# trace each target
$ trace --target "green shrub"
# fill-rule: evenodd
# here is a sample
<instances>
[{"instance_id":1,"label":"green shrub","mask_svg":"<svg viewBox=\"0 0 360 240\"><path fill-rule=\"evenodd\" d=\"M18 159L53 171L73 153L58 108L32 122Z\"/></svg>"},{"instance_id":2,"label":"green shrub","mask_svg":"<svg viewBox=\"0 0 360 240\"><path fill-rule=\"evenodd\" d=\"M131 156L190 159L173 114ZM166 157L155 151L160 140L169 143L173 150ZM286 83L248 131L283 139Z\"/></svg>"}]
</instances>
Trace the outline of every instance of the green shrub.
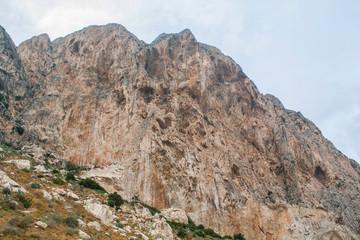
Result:
<instances>
[{"instance_id":1,"label":"green shrub","mask_svg":"<svg viewBox=\"0 0 360 240\"><path fill-rule=\"evenodd\" d=\"M8 225L13 226L14 227L18 225L20 221L20 218L19 217L15 217L13 218L8 221Z\"/></svg>"},{"instance_id":2,"label":"green shrub","mask_svg":"<svg viewBox=\"0 0 360 240\"><path fill-rule=\"evenodd\" d=\"M240 233L236 234L235 234L233 238L235 240L245 240L244 236Z\"/></svg>"},{"instance_id":3,"label":"green shrub","mask_svg":"<svg viewBox=\"0 0 360 240\"><path fill-rule=\"evenodd\" d=\"M228 235L227 235L222 238L224 239L232 239L234 238Z\"/></svg>"},{"instance_id":4,"label":"green shrub","mask_svg":"<svg viewBox=\"0 0 360 240\"><path fill-rule=\"evenodd\" d=\"M189 235L188 234L185 229L181 228L177 233L176 235L181 238L185 238Z\"/></svg>"},{"instance_id":5,"label":"green shrub","mask_svg":"<svg viewBox=\"0 0 360 240\"><path fill-rule=\"evenodd\" d=\"M50 219L57 223L61 223L63 219L61 215L57 214L51 214L50 216L49 214L49 219Z\"/></svg>"},{"instance_id":6,"label":"green shrub","mask_svg":"<svg viewBox=\"0 0 360 240\"><path fill-rule=\"evenodd\" d=\"M4 195L11 195L11 189L8 187L5 187L5 189L4 187L2 191Z\"/></svg>"},{"instance_id":7,"label":"green shrub","mask_svg":"<svg viewBox=\"0 0 360 240\"><path fill-rule=\"evenodd\" d=\"M26 228L29 227L30 224L34 222L34 217L31 215L27 215L25 216L24 216L18 224L18 227L22 228Z\"/></svg>"},{"instance_id":8,"label":"green shrub","mask_svg":"<svg viewBox=\"0 0 360 240\"><path fill-rule=\"evenodd\" d=\"M66 174L65 179L67 181L76 181L76 179L74 175L75 174L73 174L69 172L69 173Z\"/></svg>"},{"instance_id":9,"label":"green shrub","mask_svg":"<svg viewBox=\"0 0 360 240\"><path fill-rule=\"evenodd\" d=\"M20 101L24 99L26 97L24 96L15 96L15 100L18 101Z\"/></svg>"},{"instance_id":10,"label":"green shrub","mask_svg":"<svg viewBox=\"0 0 360 240\"><path fill-rule=\"evenodd\" d=\"M14 127L16 132L20 135L22 135L24 132L25 131L23 127L19 126L16 126Z\"/></svg>"},{"instance_id":11,"label":"green shrub","mask_svg":"<svg viewBox=\"0 0 360 240\"><path fill-rule=\"evenodd\" d=\"M65 170L73 172L78 173L80 169L80 166L74 164L70 162L67 162L65 166Z\"/></svg>"},{"instance_id":12,"label":"green shrub","mask_svg":"<svg viewBox=\"0 0 360 240\"><path fill-rule=\"evenodd\" d=\"M195 236L201 237L205 237L207 235L201 230L195 230L194 233Z\"/></svg>"},{"instance_id":13,"label":"green shrub","mask_svg":"<svg viewBox=\"0 0 360 240\"><path fill-rule=\"evenodd\" d=\"M65 225L66 224L69 227L74 228L78 227L79 223L78 225L78 221L77 218L76 218L72 216L68 216L70 217L66 217L63 221Z\"/></svg>"},{"instance_id":14,"label":"green shrub","mask_svg":"<svg viewBox=\"0 0 360 240\"><path fill-rule=\"evenodd\" d=\"M204 229L202 230L205 235L208 236L215 238L221 238L221 236L213 231L212 229Z\"/></svg>"},{"instance_id":15,"label":"green shrub","mask_svg":"<svg viewBox=\"0 0 360 240\"><path fill-rule=\"evenodd\" d=\"M13 201L9 199L3 199L1 202L2 207L7 210L15 210L17 205L16 201Z\"/></svg>"},{"instance_id":16,"label":"green shrub","mask_svg":"<svg viewBox=\"0 0 360 240\"><path fill-rule=\"evenodd\" d=\"M54 174L60 174L60 171L56 169L53 169L52 172Z\"/></svg>"},{"instance_id":17,"label":"green shrub","mask_svg":"<svg viewBox=\"0 0 360 240\"><path fill-rule=\"evenodd\" d=\"M48 227L53 228L59 226L63 221L63 217L61 215L57 214L52 214L48 216L45 221L47 223Z\"/></svg>"},{"instance_id":18,"label":"green shrub","mask_svg":"<svg viewBox=\"0 0 360 240\"><path fill-rule=\"evenodd\" d=\"M31 239L35 239L39 240L42 239L40 235L32 233L33 234L30 234L29 238Z\"/></svg>"},{"instance_id":19,"label":"green shrub","mask_svg":"<svg viewBox=\"0 0 360 240\"><path fill-rule=\"evenodd\" d=\"M119 222L116 222L115 226L119 228L123 228L125 226Z\"/></svg>"},{"instance_id":20,"label":"green shrub","mask_svg":"<svg viewBox=\"0 0 360 240\"><path fill-rule=\"evenodd\" d=\"M44 175L40 174L36 176L38 177L36 178L44 178Z\"/></svg>"},{"instance_id":21,"label":"green shrub","mask_svg":"<svg viewBox=\"0 0 360 240\"><path fill-rule=\"evenodd\" d=\"M2 232L5 236L8 235L19 235L19 229L16 227L5 227Z\"/></svg>"},{"instance_id":22,"label":"green shrub","mask_svg":"<svg viewBox=\"0 0 360 240\"><path fill-rule=\"evenodd\" d=\"M141 205L149 210L153 217L156 213L160 214L161 212L156 208L143 203L141 203Z\"/></svg>"},{"instance_id":23,"label":"green shrub","mask_svg":"<svg viewBox=\"0 0 360 240\"><path fill-rule=\"evenodd\" d=\"M34 195L38 198L42 198L43 194L42 193L37 191L37 192L34 193Z\"/></svg>"},{"instance_id":24,"label":"green shrub","mask_svg":"<svg viewBox=\"0 0 360 240\"><path fill-rule=\"evenodd\" d=\"M108 195L108 205L111 207L115 207L113 206L120 207L124 202L121 196L116 193L118 192L115 192Z\"/></svg>"},{"instance_id":25,"label":"green shrub","mask_svg":"<svg viewBox=\"0 0 360 240\"><path fill-rule=\"evenodd\" d=\"M65 183L65 181L60 178L56 178L52 180L53 183L59 185L64 185Z\"/></svg>"},{"instance_id":26,"label":"green shrub","mask_svg":"<svg viewBox=\"0 0 360 240\"><path fill-rule=\"evenodd\" d=\"M183 228L186 228L186 224L181 223L172 221L167 221L167 222L173 230L179 230Z\"/></svg>"},{"instance_id":27,"label":"green shrub","mask_svg":"<svg viewBox=\"0 0 360 240\"><path fill-rule=\"evenodd\" d=\"M9 108L9 104L3 100L2 102L1 100L1 102L7 110Z\"/></svg>"},{"instance_id":28,"label":"green shrub","mask_svg":"<svg viewBox=\"0 0 360 240\"><path fill-rule=\"evenodd\" d=\"M37 189L41 188L41 186L39 182L33 182L30 184L31 188L33 188Z\"/></svg>"},{"instance_id":29,"label":"green shrub","mask_svg":"<svg viewBox=\"0 0 360 240\"><path fill-rule=\"evenodd\" d=\"M85 178L87 179L82 179L79 183L79 185L81 185L85 187L90 189L97 190L100 192L104 193L106 192L104 188L99 185L98 183L91 179L89 178Z\"/></svg>"},{"instance_id":30,"label":"green shrub","mask_svg":"<svg viewBox=\"0 0 360 240\"><path fill-rule=\"evenodd\" d=\"M190 217L188 217L188 223L186 227L191 231L194 232L196 229L197 231L197 226L196 225Z\"/></svg>"},{"instance_id":31,"label":"green shrub","mask_svg":"<svg viewBox=\"0 0 360 240\"><path fill-rule=\"evenodd\" d=\"M32 200L31 199L26 197L23 193L19 192L17 192L15 196L18 200L25 208L29 208L31 205Z\"/></svg>"},{"instance_id":32,"label":"green shrub","mask_svg":"<svg viewBox=\"0 0 360 240\"><path fill-rule=\"evenodd\" d=\"M11 227L16 227L25 228L29 227L30 224L34 222L34 217L31 215L26 215L20 219L19 217L15 217L11 219L8 221L8 225L13 226Z\"/></svg>"},{"instance_id":33,"label":"green shrub","mask_svg":"<svg viewBox=\"0 0 360 240\"><path fill-rule=\"evenodd\" d=\"M71 236L78 233L79 232L75 229L71 228L67 228L65 232L65 234Z\"/></svg>"}]
</instances>

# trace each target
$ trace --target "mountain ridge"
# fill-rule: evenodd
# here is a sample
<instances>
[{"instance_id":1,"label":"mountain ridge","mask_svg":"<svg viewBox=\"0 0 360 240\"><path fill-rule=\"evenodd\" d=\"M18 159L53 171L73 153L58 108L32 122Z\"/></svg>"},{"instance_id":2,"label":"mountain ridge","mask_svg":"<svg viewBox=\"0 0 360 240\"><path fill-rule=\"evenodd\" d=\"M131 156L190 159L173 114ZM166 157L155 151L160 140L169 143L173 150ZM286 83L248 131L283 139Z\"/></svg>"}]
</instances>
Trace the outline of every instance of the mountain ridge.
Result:
<instances>
[{"instance_id":1,"label":"mountain ridge","mask_svg":"<svg viewBox=\"0 0 360 240\"><path fill-rule=\"evenodd\" d=\"M26 84L12 76L12 81L19 82L22 89L28 89L23 99L10 97L10 112L13 118L8 127L2 129L2 141L12 141L16 147L44 152L59 158L82 165L101 166L108 170L94 169L86 174L97 179L107 189L117 190L126 200L138 195L146 203L159 208L177 207L185 210L193 220L224 234L242 232L248 239L305 239L315 239L330 233L348 237L357 229L360 210L357 204L359 200L359 174L346 158L325 138L314 124L299 113L285 109L277 98L271 95L262 95L253 83L233 60L214 48L198 42L189 29L176 34L162 34L148 45L119 25L110 24L105 26L92 26L52 41L43 34L23 42L16 50L22 65ZM15 126L24 128L23 134L12 132ZM337 218L342 218L343 225L336 223ZM308 232L304 230L306 225L310 226ZM310 219L298 218L306 215Z\"/></svg>"}]
</instances>

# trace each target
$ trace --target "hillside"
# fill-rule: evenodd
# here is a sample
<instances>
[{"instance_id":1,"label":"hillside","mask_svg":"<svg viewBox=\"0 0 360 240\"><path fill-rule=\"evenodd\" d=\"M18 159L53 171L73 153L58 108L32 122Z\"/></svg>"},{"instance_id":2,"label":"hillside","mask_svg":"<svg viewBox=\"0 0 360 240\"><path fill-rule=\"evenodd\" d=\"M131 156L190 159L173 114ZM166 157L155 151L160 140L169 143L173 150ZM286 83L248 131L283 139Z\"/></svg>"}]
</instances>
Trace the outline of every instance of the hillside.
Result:
<instances>
[{"instance_id":1,"label":"hillside","mask_svg":"<svg viewBox=\"0 0 360 240\"><path fill-rule=\"evenodd\" d=\"M3 28L1 43L2 105L1 140L39 160L54 160L65 161L90 168L82 177L95 179L109 192L117 192L129 202L136 196L147 204L161 210L171 208L182 209L196 223L212 229L222 235L233 235L241 232L248 239L327 239L334 237L341 239L359 239L360 193L358 166L335 148L332 143L323 137L320 130L300 113L285 108L277 98L269 94L263 95L235 62L215 48L198 42L189 29L176 34L162 34L150 44L144 43L118 23L103 26L91 26L53 41L45 34L31 38L16 48Z\"/></svg>"}]
</instances>

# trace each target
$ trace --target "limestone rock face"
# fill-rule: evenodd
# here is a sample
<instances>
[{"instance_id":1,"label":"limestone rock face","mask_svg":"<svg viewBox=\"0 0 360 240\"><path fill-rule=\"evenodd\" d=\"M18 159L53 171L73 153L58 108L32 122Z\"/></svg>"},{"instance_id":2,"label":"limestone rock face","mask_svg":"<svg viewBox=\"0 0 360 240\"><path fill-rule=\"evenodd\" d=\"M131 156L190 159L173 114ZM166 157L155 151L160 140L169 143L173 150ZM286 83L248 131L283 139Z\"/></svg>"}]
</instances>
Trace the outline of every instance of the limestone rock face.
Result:
<instances>
[{"instance_id":1,"label":"limestone rock face","mask_svg":"<svg viewBox=\"0 0 360 240\"><path fill-rule=\"evenodd\" d=\"M16 164L14 165L16 165L18 169L25 169L29 170L31 167L31 162L28 160L19 160L16 159L12 160L4 161L4 163Z\"/></svg>"},{"instance_id":2,"label":"limestone rock face","mask_svg":"<svg viewBox=\"0 0 360 240\"><path fill-rule=\"evenodd\" d=\"M20 110L12 114L22 121L25 131L22 136L13 136L21 146L39 146L46 153L82 165L102 166L86 173L86 177L95 177L107 190L116 191L128 200L135 196L148 204L160 209L175 208L182 209L197 223L214 229L221 234L243 233L247 239L318 239L334 236L344 239L359 239L360 205L360 178L358 164L342 154L323 136L318 128L300 113L285 109L276 97L262 94L234 61L215 48L198 42L188 29L176 34L162 34L150 44L143 43L119 24L111 24L104 26L92 26L53 41L46 35L37 36L22 43L14 54L12 66L19 65L15 72L20 72L7 80L21 83L14 91L22 92L25 85L27 98L16 101Z\"/></svg>"},{"instance_id":3,"label":"limestone rock face","mask_svg":"<svg viewBox=\"0 0 360 240\"><path fill-rule=\"evenodd\" d=\"M167 220L172 221L178 222L186 224L188 224L188 219L186 214L184 210L180 209L170 208L166 209L164 209L163 208L162 213L166 218Z\"/></svg>"},{"instance_id":4,"label":"limestone rock face","mask_svg":"<svg viewBox=\"0 0 360 240\"><path fill-rule=\"evenodd\" d=\"M96 202L95 200L90 198L84 202L84 205L85 209L91 213L96 217L100 219L103 224L110 226L112 226L114 221L115 217L109 206Z\"/></svg>"},{"instance_id":5,"label":"limestone rock face","mask_svg":"<svg viewBox=\"0 0 360 240\"><path fill-rule=\"evenodd\" d=\"M0 170L0 187L1 189L8 188L12 191L14 192L18 192L27 193L27 190L21 186L15 181L8 176L4 171Z\"/></svg>"},{"instance_id":6,"label":"limestone rock face","mask_svg":"<svg viewBox=\"0 0 360 240\"><path fill-rule=\"evenodd\" d=\"M15 96L19 97L25 95L27 83L26 84L25 73L21 64L21 62L16 51L16 47L10 37L6 32L4 28L0 26L0 126L2 137L3 138L7 137L7 133L10 132L13 126L13 121L14 109L16 109L16 105Z\"/></svg>"}]
</instances>

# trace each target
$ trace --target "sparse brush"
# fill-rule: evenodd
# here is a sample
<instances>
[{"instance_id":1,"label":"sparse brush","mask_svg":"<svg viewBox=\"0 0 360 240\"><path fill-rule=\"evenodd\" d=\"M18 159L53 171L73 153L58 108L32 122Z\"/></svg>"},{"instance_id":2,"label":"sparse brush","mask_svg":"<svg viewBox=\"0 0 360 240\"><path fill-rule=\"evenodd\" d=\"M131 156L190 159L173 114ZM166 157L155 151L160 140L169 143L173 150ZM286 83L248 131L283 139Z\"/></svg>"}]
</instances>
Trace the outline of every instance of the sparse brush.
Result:
<instances>
[{"instance_id":1,"label":"sparse brush","mask_svg":"<svg viewBox=\"0 0 360 240\"><path fill-rule=\"evenodd\" d=\"M41 188L41 186L39 182L33 182L30 184L31 188L33 188L37 189Z\"/></svg>"},{"instance_id":2,"label":"sparse brush","mask_svg":"<svg viewBox=\"0 0 360 240\"><path fill-rule=\"evenodd\" d=\"M185 238L189 235L188 234L185 229L181 229L177 232L177 236L181 238Z\"/></svg>"},{"instance_id":3,"label":"sparse brush","mask_svg":"<svg viewBox=\"0 0 360 240\"><path fill-rule=\"evenodd\" d=\"M6 198L2 200L1 203L2 208L8 210L15 210L17 205L17 202L12 200L9 199L11 198Z\"/></svg>"},{"instance_id":4,"label":"sparse brush","mask_svg":"<svg viewBox=\"0 0 360 240\"><path fill-rule=\"evenodd\" d=\"M108 204L111 208L112 207L116 206L118 208L122 205L124 201L123 201L122 197L118 194L116 193L118 192L115 192L108 195Z\"/></svg>"},{"instance_id":5,"label":"sparse brush","mask_svg":"<svg viewBox=\"0 0 360 240\"><path fill-rule=\"evenodd\" d=\"M53 228L59 226L63 221L63 217L61 215L57 214L52 214L48 216L45 221L47 223L48 227Z\"/></svg>"},{"instance_id":6,"label":"sparse brush","mask_svg":"<svg viewBox=\"0 0 360 240\"><path fill-rule=\"evenodd\" d=\"M68 216L70 217L66 217L63 221L65 225L66 224L69 227L74 228L78 227L78 223L79 225L77 218L76 218L72 216Z\"/></svg>"},{"instance_id":7,"label":"sparse brush","mask_svg":"<svg viewBox=\"0 0 360 240\"><path fill-rule=\"evenodd\" d=\"M18 200L25 208L29 208L31 206L32 200L32 199L26 197L23 193L19 192L17 192L15 196Z\"/></svg>"},{"instance_id":8,"label":"sparse brush","mask_svg":"<svg viewBox=\"0 0 360 240\"><path fill-rule=\"evenodd\" d=\"M240 232L239 234L235 234L233 238L235 240L245 240L245 238Z\"/></svg>"},{"instance_id":9,"label":"sparse brush","mask_svg":"<svg viewBox=\"0 0 360 240\"><path fill-rule=\"evenodd\" d=\"M3 194L7 195L11 195L11 189L9 187L5 187L5 189L4 187L2 191L3 193Z\"/></svg>"},{"instance_id":10,"label":"sparse brush","mask_svg":"<svg viewBox=\"0 0 360 240\"><path fill-rule=\"evenodd\" d=\"M74 164L70 162L67 162L65 166L65 170L66 170L70 172L74 172L72 173L78 174L80 170L80 166Z\"/></svg>"},{"instance_id":11,"label":"sparse brush","mask_svg":"<svg viewBox=\"0 0 360 240\"><path fill-rule=\"evenodd\" d=\"M8 221L8 225L13 226L14 227L18 225L20 221L20 218L19 217L15 217L13 218Z\"/></svg>"},{"instance_id":12,"label":"sparse brush","mask_svg":"<svg viewBox=\"0 0 360 240\"><path fill-rule=\"evenodd\" d=\"M16 227L5 227L2 232L5 236L8 235L19 235L19 229Z\"/></svg>"},{"instance_id":13,"label":"sparse brush","mask_svg":"<svg viewBox=\"0 0 360 240\"><path fill-rule=\"evenodd\" d=\"M56 178L52 180L53 183L59 185L64 185L65 183L65 181L60 178Z\"/></svg>"},{"instance_id":14,"label":"sparse brush","mask_svg":"<svg viewBox=\"0 0 360 240\"><path fill-rule=\"evenodd\" d=\"M89 178L85 178L87 179L82 179L79 183L79 185L81 185L87 188L89 188L95 190L96 190L102 193L106 193L105 189L98 184L98 183L93 180Z\"/></svg>"},{"instance_id":15,"label":"sparse brush","mask_svg":"<svg viewBox=\"0 0 360 240\"><path fill-rule=\"evenodd\" d=\"M75 174L69 173L67 173L65 177L65 180L68 181L76 181L76 179L74 175Z\"/></svg>"},{"instance_id":16,"label":"sparse brush","mask_svg":"<svg viewBox=\"0 0 360 240\"><path fill-rule=\"evenodd\" d=\"M38 240L42 239L41 236L40 236L37 234L33 234L35 233L31 234L30 234L29 238L32 239L38 239Z\"/></svg>"},{"instance_id":17,"label":"sparse brush","mask_svg":"<svg viewBox=\"0 0 360 240\"><path fill-rule=\"evenodd\" d=\"M31 215L27 215L21 218L17 217L15 217L8 221L8 225L12 227L16 227L25 228L29 227L30 224L34 221L34 217Z\"/></svg>"},{"instance_id":18,"label":"sparse brush","mask_svg":"<svg viewBox=\"0 0 360 240\"><path fill-rule=\"evenodd\" d=\"M31 215L26 215L28 216L24 216L21 220L18 225L18 227L22 228L26 228L29 227L30 224L34 222L34 217Z\"/></svg>"},{"instance_id":19,"label":"sparse brush","mask_svg":"<svg viewBox=\"0 0 360 240\"><path fill-rule=\"evenodd\" d=\"M43 196L41 192L35 192L34 195L38 198L42 198L42 196Z\"/></svg>"},{"instance_id":20,"label":"sparse brush","mask_svg":"<svg viewBox=\"0 0 360 240\"><path fill-rule=\"evenodd\" d=\"M72 228L67 228L65 232L67 236L68 235L71 236L75 234L77 234L77 230Z\"/></svg>"}]
</instances>

